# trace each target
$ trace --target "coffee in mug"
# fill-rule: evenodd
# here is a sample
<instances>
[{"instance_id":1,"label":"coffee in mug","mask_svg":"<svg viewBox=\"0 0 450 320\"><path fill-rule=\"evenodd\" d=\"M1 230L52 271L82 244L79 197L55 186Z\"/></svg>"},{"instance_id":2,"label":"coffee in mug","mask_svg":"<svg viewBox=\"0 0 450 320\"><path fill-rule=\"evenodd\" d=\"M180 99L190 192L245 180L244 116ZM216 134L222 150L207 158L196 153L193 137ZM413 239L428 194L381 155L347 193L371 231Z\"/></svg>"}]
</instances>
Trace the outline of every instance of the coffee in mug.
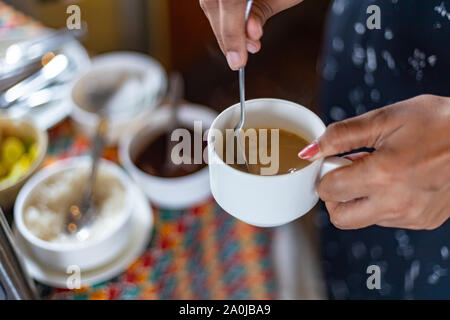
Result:
<instances>
[{"instance_id":1,"label":"coffee in mug","mask_svg":"<svg viewBox=\"0 0 450 320\"><path fill-rule=\"evenodd\" d=\"M242 134L242 148L245 149L245 153L250 173L258 175L277 175L293 173L307 166L310 162L298 157L298 152L308 145L309 143L306 139L295 133L287 130L276 128L246 128ZM223 147L223 160L233 168L246 172L244 168L238 164L238 156L237 139L234 138L234 131L228 131L224 134L225 140Z\"/></svg>"}]
</instances>

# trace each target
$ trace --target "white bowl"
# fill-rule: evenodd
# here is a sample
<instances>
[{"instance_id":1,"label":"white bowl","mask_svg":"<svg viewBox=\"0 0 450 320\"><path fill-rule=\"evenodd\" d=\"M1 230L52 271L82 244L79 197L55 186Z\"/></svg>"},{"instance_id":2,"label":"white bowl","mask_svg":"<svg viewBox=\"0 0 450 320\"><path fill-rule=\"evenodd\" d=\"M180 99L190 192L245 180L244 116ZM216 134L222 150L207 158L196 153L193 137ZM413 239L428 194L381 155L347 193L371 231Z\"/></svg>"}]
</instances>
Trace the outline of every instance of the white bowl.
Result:
<instances>
[{"instance_id":1,"label":"white bowl","mask_svg":"<svg viewBox=\"0 0 450 320\"><path fill-rule=\"evenodd\" d=\"M161 207L175 209L187 208L209 198L211 194L209 182L209 172L207 166L196 172L182 177L164 178L151 175L141 170L135 165L134 161L138 154L150 141L162 133L167 127L170 121L171 114L169 108L161 107L152 114L145 125L131 134L125 136L121 141L119 145L119 157L122 164L127 171L146 194L151 201ZM178 114L179 120L183 126L191 127L196 120L202 121L204 131L208 129L218 114L207 107L193 104L186 104L179 107Z\"/></svg>"},{"instance_id":2,"label":"white bowl","mask_svg":"<svg viewBox=\"0 0 450 320\"><path fill-rule=\"evenodd\" d=\"M14 216L14 221L17 229L29 249L38 260L50 267L60 270L64 270L73 265L77 266L82 270L88 270L104 264L114 259L124 248L127 244L131 227L131 220L133 205L131 198L130 189L133 183L130 179L119 166L111 162L104 160L100 162L99 170L105 170L117 179L123 185L125 192L125 204L124 209L120 214L119 219L111 228L95 239L71 243L55 243L43 240L39 238L30 231L25 224L23 219L24 211L30 196L42 182L55 175L62 172L79 168L88 168L90 163L89 157L79 157L65 160L59 161L43 169L34 176L28 181L20 192L15 203Z\"/></svg>"},{"instance_id":3,"label":"white bowl","mask_svg":"<svg viewBox=\"0 0 450 320\"><path fill-rule=\"evenodd\" d=\"M83 85L88 78L98 78L98 82L102 81L107 73L115 72L119 73L127 71L138 74L142 77L141 84L143 101L138 106L138 111L125 116L118 117L110 119L109 130L107 135L109 144L115 144L122 135L143 123L143 122L160 102L167 88L167 76L161 64L149 56L134 52L117 52L100 55L92 60L91 67L85 72L79 75L73 82L71 89L72 118L76 128L80 131L89 136L93 136L95 132L98 121L97 115L84 109L79 105L82 98L85 93ZM130 108L130 105L123 105L124 109Z\"/></svg>"}]
</instances>

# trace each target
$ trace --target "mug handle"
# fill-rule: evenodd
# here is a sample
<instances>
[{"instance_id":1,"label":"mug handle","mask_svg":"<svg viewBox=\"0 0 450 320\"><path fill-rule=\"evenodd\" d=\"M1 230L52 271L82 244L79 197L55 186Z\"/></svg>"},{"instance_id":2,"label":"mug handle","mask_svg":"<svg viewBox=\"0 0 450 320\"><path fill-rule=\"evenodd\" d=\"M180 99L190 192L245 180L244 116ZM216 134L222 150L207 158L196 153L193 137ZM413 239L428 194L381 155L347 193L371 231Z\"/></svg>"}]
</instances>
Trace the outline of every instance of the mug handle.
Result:
<instances>
[{"instance_id":1,"label":"mug handle","mask_svg":"<svg viewBox=\"0 0 450 320\"><path fill-rule=\"evenodd\" d=\"M342 157L332 156L334 157L329 157L324 159L319 176L319 179L322 179L322 177L331 171L341 167L344 166L352 164L352 161Z\"/></svg>"}]
</instances>

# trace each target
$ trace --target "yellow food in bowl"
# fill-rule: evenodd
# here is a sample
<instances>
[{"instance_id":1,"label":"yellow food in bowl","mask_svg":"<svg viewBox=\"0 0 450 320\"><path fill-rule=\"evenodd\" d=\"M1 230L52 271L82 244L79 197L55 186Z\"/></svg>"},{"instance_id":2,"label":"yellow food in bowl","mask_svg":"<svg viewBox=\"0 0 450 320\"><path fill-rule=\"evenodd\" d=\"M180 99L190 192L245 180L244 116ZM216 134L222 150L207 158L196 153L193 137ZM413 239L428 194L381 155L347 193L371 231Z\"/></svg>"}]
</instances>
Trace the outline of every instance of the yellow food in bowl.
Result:
<instances>
[{"instance_id":1,"label":"yellow food in bowl","mask_svg":"<svg viewBox=\"0 0 450 320\"><path fill-rule=\"evenodd\" d=\"M5 188L14 184L22 178L28 171L36 158L38 149L37 143L30 139L22 139L12 136L8 136L4 137L1 137L0 144L0 188Z\"/></svg>"}]
</instances>

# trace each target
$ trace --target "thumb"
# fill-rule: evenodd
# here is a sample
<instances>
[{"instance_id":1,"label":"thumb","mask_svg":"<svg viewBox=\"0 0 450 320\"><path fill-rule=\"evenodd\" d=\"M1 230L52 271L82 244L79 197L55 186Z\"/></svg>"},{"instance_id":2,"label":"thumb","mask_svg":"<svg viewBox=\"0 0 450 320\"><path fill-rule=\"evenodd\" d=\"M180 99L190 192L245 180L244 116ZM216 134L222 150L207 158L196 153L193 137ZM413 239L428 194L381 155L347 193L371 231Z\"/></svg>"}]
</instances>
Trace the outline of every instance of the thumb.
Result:
<instances>
[{"instance_id":1,"label":"thumb","mask_svg":"<svg viewBox=\"0 0 450 320\"><path fill-rule=\"evenodd\" d=\"M303 159L313 161L320 158L348 152L365 147L372 148L376 146L378 141L384 136L384 133L389 125L389 120L384 109L378 109L357 117L352 118L331 124L320 138L303 149L298 156Z\"/></svg>"}]
</instances>

